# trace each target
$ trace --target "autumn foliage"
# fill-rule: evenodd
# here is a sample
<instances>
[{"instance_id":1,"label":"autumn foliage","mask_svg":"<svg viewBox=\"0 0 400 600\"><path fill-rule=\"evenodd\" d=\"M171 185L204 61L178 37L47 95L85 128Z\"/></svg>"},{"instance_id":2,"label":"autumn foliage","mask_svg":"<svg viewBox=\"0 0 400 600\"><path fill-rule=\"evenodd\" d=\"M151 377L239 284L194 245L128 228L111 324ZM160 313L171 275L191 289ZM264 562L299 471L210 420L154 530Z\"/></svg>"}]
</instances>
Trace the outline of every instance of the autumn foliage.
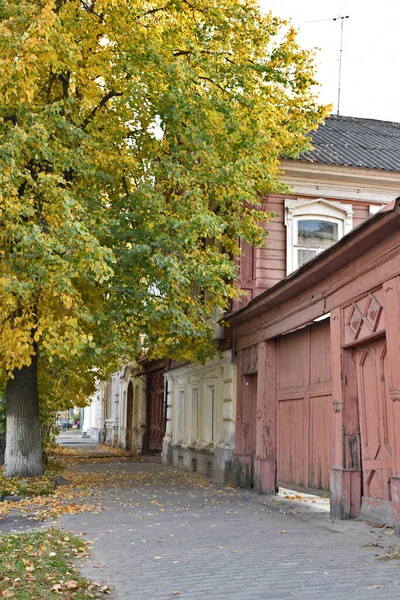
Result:
<instances>
[{"instance_id":1,"label":"autumn foliage","mask_svg":"<svg viewBox=\"0 0 400 600\"><path fill-rule=\"evenodd\" d=\"M117 361L133 355L143 333L153 355L202 360L214 352L210 319L216 307L225 310L235 293L235 255L240 236L253 243L265 242L258 220L269 217L260 211L260 196L283 189L277 180L279 156L292 156L305 147L305 135L320 122L325 113L313 97L314 69L312 55L298 47L294 30L270 15L263 16L253 0L43 0L4 0L0 5L0 195L0 379L5 383L33 365L32 357L37 355L38 387L42 401L61 402L64 393L72 398L83 398L90 390L96 375L116 367ZM34 395L35 383L25 397Z\"/></svg>"}]
</instances>

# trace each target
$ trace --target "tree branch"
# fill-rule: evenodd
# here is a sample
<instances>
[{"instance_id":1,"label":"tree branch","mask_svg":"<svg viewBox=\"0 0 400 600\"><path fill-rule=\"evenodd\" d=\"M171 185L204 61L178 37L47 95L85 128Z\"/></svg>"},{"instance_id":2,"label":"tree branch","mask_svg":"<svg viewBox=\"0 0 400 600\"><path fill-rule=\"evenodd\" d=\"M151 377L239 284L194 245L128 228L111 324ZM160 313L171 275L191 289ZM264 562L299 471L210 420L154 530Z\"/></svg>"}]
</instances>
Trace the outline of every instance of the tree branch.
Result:
<instances>
[{"instance_id":1,"label":"tree branch","mask_svg":"<svg viewBox=\"0 0 400 600\"><path fill-rule=\"evenodd\" d=\"M11 114L13 115L7 115L3 117L4 122L11 121L15 127L16 124L17 126L17 115L15 114Z\"/></svg>"},{"instance_id":2,"label":"tree branch","mask_svg":"<svg viewBox=\"0 0 400 600\"><path fill-rule=\"evenodd\" d=\"M105 24L104 12L99 14L100 13L95 12L95 2L93 1L91 5L90 5L82 0L81 3L82 8L87 12L93 15L103 24Z\"/></svg>"},{"instance_id":3,"label":"tree branch","mask_svg":"<svg viewBox=\"0 0 400 600\"><path fill-rule=\"evenodd\" d=\"M118 92L114 90L110 90L100 101L99 103L83 121L80 126L83 131L87 126L95 117L98 111L106 105L109 100L115 97L122 96L122 92Z\"/></svg>"},{"instance_id":4,"label":"tree branch","mask_svg":"<svg viewBox=\"0 0 400 600\"><path fill-rule=\"evenodd\" d=\"M227 94L229 94L229 91L213 80L211 78L202 76L198 76L199 79L207 81L213 84L214 85L223 92Z\"/></svg>"},{"instance_id":5,"label":"tree branch","mask_svg":"<svg viewBox=\"0 0 400 600\"><path fill-rule=\"evenodd\" d=\"M136 17L139 18L140 18L154 14L158 12L167 10L169 7L169 5L165 5L167 6L155 8L141 14Z\"/></svg>"}]
</instances>

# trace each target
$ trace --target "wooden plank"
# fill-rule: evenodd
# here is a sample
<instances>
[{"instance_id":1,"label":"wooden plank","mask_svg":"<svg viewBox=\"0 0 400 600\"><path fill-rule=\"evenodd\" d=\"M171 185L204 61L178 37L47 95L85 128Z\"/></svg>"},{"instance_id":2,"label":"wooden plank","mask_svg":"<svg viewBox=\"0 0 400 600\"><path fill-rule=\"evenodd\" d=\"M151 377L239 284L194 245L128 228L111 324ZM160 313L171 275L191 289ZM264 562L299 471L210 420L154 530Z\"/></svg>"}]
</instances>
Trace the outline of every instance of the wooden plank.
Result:
<instances>
[{"instance_id":1,"label":"wooden plank","mask_svg":"<svg viewBox=\"0 0 400 600\"><path fill-rule=\"evenodd\" d=\"M301 327L312 322L314 319L319 317L325 313L325 299L314 301L314 304L307 306L298 312L295 312L285 317L282 313L282 320L277 321L270 325L265 327L264 332L264 339L269 339L285 333L293 329Z\"/></svg>"},{"instance_id":2,"label":"wooden plank","mask_svg":"<svg viewBox=\"0 0 400 600\"><path fill-rule=\"evenodd\" d=\"M369 213L369 204L365 203L364 205L358 204L359 205L353 204L353 227L357 226L366 219L370 216Z\"/></svg>"},{"instance_id":3,"label":"wooden plank","mask_svg":"<svg viewBox=\"0 0 400 600\"><path fill-rule=\"evenodd\" d=\"M329 319L314 324L311 329L310 351L311 353L310 378L310 384L331 381L331 364L330 341L330 330Z\"/></svg>"},{"instance_id":4,"label":"wooden plank","mask_svg":"<svg viewBox=\"0 0 400 600\"><path fill-rule=\"evenodd\" d=\"M309 487L316 489L326 490L330 489L331 446L332 440L332 395L320 395L318 396L310 396L310 446L309 463L310 467L309 476Z\"/></svg>"},{"instance_id":5,"label":"wooden plank","mask_svg":"<svg viewBox=\"0 0 400 600\"><path fill-rule=\"evenodd\" d=\"M283 271L285 270L286 262L282 256L280 252L275 251L271 251L270 255L264 258L260 258L256 259L257 277L264 277L263 273L272 270L277 270Z\"/></svg>"},{"instance_id":6,"label":"wooden plank","mask_svg":"<svg viewBox=\"0 0 400 600\"><path fill-rule=\"evenodd\" d=\"M393 504L394 528L397 535L400 535L400 275L384 283L384 290L386 298L386 305L385 310L387 326L386 327L388 359L388 375L389 383L388 387L389 405L391 405L391 416L393 423L393 461L392 468L393 472L391 480L391 493L393 500Z\"/></svg>"}]
</instances>

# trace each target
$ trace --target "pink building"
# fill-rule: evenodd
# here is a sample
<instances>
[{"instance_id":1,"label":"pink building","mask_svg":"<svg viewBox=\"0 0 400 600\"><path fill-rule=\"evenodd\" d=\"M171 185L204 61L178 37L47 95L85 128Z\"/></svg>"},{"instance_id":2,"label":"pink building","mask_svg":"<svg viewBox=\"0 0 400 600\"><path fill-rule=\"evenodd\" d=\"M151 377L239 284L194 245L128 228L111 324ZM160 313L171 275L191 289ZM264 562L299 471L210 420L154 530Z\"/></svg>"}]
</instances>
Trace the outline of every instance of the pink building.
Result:
<instances>
[{"instance_id":1,"label":"pink building","mask_svg":"<svg viewBox=\"0 0 400 600\"><path fill-rule=\"evenodd\" d=\"M332 115L312 136L314 149L295 160L282 160L282 181L291 187L288 192L264 198L265 209L275 214L270 223L266 224L268 249L254 248L243 242L238 282L245 293L233 308L238 309L250 302L249 307L232 319L235 349L230 343L231 329L227 330L223 355L203 365L190 364L170 365L164 372L166 384L166 424L162 455L163 462L207 474L219 481L233 481L254 486L261 491L274 491L278 475L282 483L309 489L330 491L332 408L332 385L330 345L330 325L328 319L288 336L280 335L298 327L296 296L292 297L293 306L281 332L280 328L281 305L287 296L280 297L271 321L253 320L253 305L262 312L263 305L284 285L287 294L291 284L285 278L314 258L322 270L303 280L304 286L312 288L317 275L326 280L325 265L318 260L355 228L400 194L400 124ZM259 342L266 351L277 342L279 336L279 355L264 360L278 360L285 374L277 389L273 369L262 373L263 380L258 379ZM282 402L280 406L292 426L276 430L275 426L277 413L270 403L256 404L266 389L275 389ZM313 432L316 427L323 442L323 450L316 452ZM275 435L288 440L277 454ZM322 310L306 323L327 313ZM343 516L355 513L343 508ZM277 455L281 462L279 472L276 465ZM353 444L359 443L359 438L353 437Z\"/></svg>"},{"instance_id":2,"label":"pink building","mask_svg":"<svg viewBox=\"0 0 400 600\"><path fill-rule=\"evenodd\" d=\"M274 493L279 485L292 488L331 492L331 516L338 518L361 517L368 520L392 524L400 534L400 198L348 233L340 240L271 288L255 297L247 306L230 315L237 369L237 422L234 466L236 483L253 487L261 493Z\"/></svg>"}]
</instances>

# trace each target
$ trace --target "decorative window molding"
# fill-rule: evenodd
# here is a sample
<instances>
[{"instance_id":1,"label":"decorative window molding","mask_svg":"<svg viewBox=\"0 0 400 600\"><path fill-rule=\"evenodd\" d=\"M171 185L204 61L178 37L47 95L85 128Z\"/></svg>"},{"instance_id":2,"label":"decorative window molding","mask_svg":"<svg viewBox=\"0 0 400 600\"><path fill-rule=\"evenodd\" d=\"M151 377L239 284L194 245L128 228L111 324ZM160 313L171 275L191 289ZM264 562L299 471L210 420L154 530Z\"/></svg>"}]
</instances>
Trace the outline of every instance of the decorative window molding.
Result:
<instances>
[{"instance_id":1,"label":"decorative window molding","mask_svg":"<svg viewBox=\"0 0 400 600\"><path fill-rule=\"evenodd\" d=\"M211 383L205 383L205 414L204 441L211 444L216 445L217 427L217 402L216 387L215 382Z\"/></svg>"},{"instance_id":2,"label":"decorative window molding","mask_svg":"<svg viewBox=\"0 0 400 600\"><path fill-rule=\"evenodd\" d=\"M292 272L337 241L353 228L353 210L352 205L333 202L321 198L319 199L302 201L285 199L286 250L286 270L287 274Z\"/></svg>"},{"instance_id":3,"label":"decorative window molding","mask_svg":"<svg viewBox=\"0 0 400 600\"><path fill-rule=\"evenodd\" d=\"M174 425L175 423L174 432L174 442L177 444L182 444L184 440L184 419L185 391L185 387L179 387L176 391L174 417Z\"/></svg>"},{"instance_id":4,"label":"decorative window molding","mask_svg":"<svg viewBox=\"0 0 400 600\"><path fill-rule=\"evenodd\" d=\"M190 423L189 444L199 445L200 435L200 422L199 413L200 407L199 386L197 385L195 386L190 386L190 399L191 403L190 418Z\"/></svg>"}]
</instances>

